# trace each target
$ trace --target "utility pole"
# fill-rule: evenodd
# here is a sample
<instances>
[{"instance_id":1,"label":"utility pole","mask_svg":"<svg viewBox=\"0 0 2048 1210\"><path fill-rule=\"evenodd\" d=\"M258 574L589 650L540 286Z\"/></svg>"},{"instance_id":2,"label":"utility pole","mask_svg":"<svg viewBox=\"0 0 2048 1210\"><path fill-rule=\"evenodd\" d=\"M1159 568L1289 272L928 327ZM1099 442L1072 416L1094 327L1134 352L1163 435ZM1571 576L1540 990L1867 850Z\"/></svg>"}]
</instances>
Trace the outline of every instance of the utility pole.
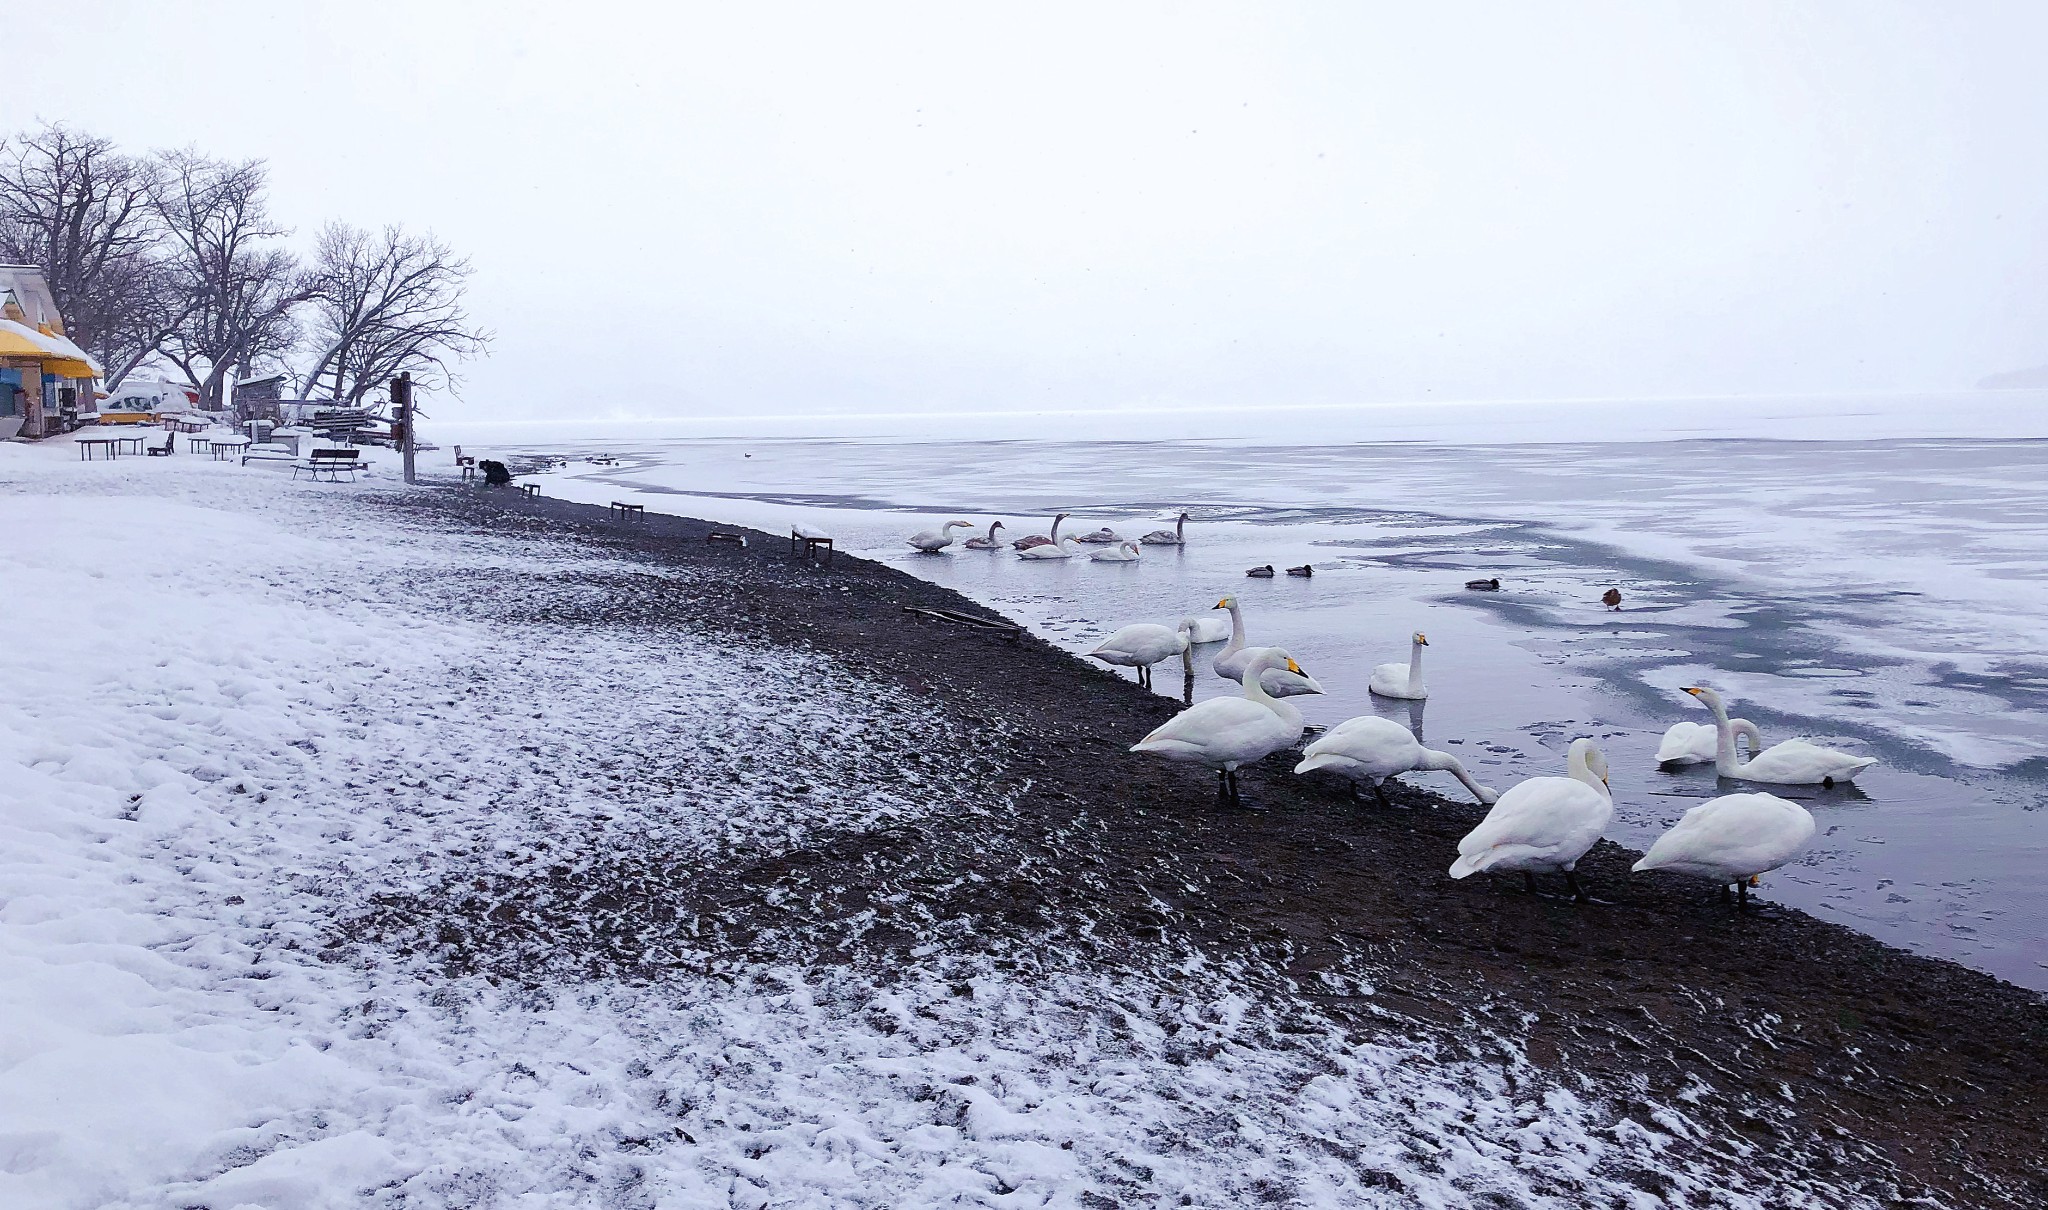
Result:
<instances>
[{"instance_id":1,"label":"utility pole","mask_svg":"<svg viewBox=\"0 0 2048 1210\"><path fill-rule=\"evenodd\" d=\"M413 394L413 385L409 370L391 380L390 395L399 428L400 445L402 450L405 482L409 485L416 484Z\"/></svg>"}]
</instances>

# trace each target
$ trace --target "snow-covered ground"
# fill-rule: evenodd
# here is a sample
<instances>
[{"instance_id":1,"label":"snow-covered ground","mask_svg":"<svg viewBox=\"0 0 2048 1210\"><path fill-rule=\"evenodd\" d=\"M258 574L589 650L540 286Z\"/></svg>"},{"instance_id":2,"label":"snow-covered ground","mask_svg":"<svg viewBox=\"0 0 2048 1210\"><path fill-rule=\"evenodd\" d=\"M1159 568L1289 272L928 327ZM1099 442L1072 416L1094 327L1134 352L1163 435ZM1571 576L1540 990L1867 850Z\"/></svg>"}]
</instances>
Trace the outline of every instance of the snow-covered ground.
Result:
<instances>
[{"instance_id":1,"label":"snow-covered ground","mask_svg":"<svg viewBox=\"0 0 2048 1210\"><path fill-rule=\"evenodd\" d=\"M687 592L687 573L593 554L557 537L457 530L377 503L401 490L388 477L335 486L185 457L81 464L57 444L0 448L0 602L10 619L0 670L0 1206L32 1208L917 1205L1485 1205L1844 1204L1789 1170L1742 1173L1744 1141L1704 1137L1688 1108L1561 1084L1521 1059L1515 1038L1443 1036L1395 1019L1371 1038L1321 1023L1309 1005L1246 994L1242 974L1164 950L1158 970L1100 970L1052 949L983 954L936 937L922 964L805 963L764 943L724 953L709 921L663 931L660 978L537 966L539 982L450 973L398 943L388 909L557 867L555 884L575 886L584 862L647 846L705 866L949 813L1005 809L992 780L950 765L860 770L847 755L956 726L924 701L803 652L752 648L704 632L564 626L498 607L508 581L545 578L565 611L608 582Z\"/></svg>"}]
</instances>

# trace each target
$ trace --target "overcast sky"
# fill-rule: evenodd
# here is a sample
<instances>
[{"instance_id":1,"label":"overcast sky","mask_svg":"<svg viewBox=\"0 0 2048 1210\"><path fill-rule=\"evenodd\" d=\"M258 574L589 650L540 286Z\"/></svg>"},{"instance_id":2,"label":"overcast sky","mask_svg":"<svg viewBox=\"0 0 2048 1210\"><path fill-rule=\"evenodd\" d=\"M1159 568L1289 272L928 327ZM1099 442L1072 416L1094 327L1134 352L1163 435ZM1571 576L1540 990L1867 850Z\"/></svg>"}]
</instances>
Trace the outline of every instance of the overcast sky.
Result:
<instances>
[{"instance_id":1,"label":"overcast sky","mask_svg":"<svg viewBox=\"0 0 2048 1210\"><path fill-rule=\"evenodd\" d=\"M70 3L11 8L4 127L57 118L139 149L180 144L272 164L275 211L306 234L327 218L431 228L476 260L473 310L498 338L446 415L755 414L1939 390L2048 361L2048 6L2036 3L1099 5L766 6L581 3Z\"/></svg>"}]
</instances>

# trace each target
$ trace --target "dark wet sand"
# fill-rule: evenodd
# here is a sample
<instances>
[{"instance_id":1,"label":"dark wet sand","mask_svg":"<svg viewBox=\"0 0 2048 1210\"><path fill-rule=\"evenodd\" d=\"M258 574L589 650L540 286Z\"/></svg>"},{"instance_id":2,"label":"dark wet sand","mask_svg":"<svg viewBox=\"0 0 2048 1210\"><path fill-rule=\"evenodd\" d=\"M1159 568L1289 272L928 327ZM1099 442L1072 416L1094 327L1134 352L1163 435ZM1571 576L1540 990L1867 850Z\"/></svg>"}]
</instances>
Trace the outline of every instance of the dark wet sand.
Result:
<instances>
[{"instance_id":1,"label":"dark wet sand","mask_svg":"<svg viewBox=\"0 0 2048 1210\"><path fill-rule=\"evenodd\" d=\"M2039 996L1958 965L1914 956L1792 910L1773 920L1731 915L1702 880L1626 875L1635 853L1603 842L1580 868L1601 906L1530 897L1517 880L1452 882L1444 871L1480 809L1410 789L1395 792L1395 808L1360 804L1334 785L1294 777L1278 757L1243 775L1259 813L1218 810L1209 772L1127 753L1129 744L1175 712L1168 702L1027 635L1015 641L903 612L905 604L986 613L950 591L848 555L827 572L790 560L786 538L751 532L749 548L706 544L707 523L650 514L643 523L615 523L603 510L509 492L457 489L400 498L454 525L564 537L609 555L694 569L687 591L659 577L613 579L606 593L559 594L541 569L525 584L496 584L543 625L649 627L686 618L739 640L794 646L926 696L991 737L981 753L937 751L933 760L987 760L992 785L1023 792L1016 813L962 815L957 827L899 826L823 842L744 868L681 870L649 855L619 857L616 887L494 887L489 902L529 901L536 919L575 910L576 964L586 974L645 979L643 920L605 906L650 895L714 914L733 954L819 962L901 962L913 947L1035 943L1108 969L1143 967L1162 946L1192 946L1213 961L1241 964L1247 996L1301 996L1360 1036L1430 1037L1484 1056L1517 1045L1563 1083L1623 1104L1683 1102L1709 1136L1677 1145L1750 1173L1796 1168L1883 1205L1919 1195L1954 1206L2048 1205L2048 1007ZM436 933L430 919L463 911L459 903L405 903L351 924L351 941L404 934L456 972L532 979L532 944L484 921Z\"/></svg>"}]
</instances>

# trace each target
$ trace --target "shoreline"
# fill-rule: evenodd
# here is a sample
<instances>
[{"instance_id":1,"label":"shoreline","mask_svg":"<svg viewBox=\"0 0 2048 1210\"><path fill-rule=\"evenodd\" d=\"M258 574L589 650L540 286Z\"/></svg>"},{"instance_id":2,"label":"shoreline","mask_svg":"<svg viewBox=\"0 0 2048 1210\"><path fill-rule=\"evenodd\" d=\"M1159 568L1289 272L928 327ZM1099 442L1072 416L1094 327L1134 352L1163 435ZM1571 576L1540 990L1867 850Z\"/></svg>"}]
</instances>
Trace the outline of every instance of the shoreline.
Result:
<instances>
[{"instance_id":1,"label":"shoreline","mask_svg":"<svg viewBox=\"0 0 2048 1210\"><path fill-rule=\"evenodd\" d=\"M1359 1034L1423 1031L1474 1044L1509 1039L1538 1069L1617 1095L1631 1087L1711 1113L1767 1168L1777 1153L1811 1155L1846 1140L1903 1184L1955 1205L2048 1193L2039 1140L2048 1124L2048 1008L2037 995L1957 964L1895 950L1853 930L1789 910L1778 920L1737 919L1716 908L1703 880L1625 878L1633 853L1603 841L1580 867L1591 891L1610 905L1581 907L1529 897L1508 883L1451 883L1443 869L1481 810L1408 788L1394 793L1397 809L1353 804L1342 790L1292 775L1278 760L1245 772L1246 794L1268 809L1256 815L1215 811L1208 775L1123 750L1178 707L1027 634L1014 642L901 612L906 603L989 613L964 596L845 553L831 571L813 571L787 558L786 537L750 531L747 549L704 544L710 523L656 514L614 523L602 507L432 484L391 502L487 528L537 529L689 573L688 599L587 601L554 623L648 626L679 609L730 633L802 651L891 680L992 739L990 780L1017 790L1019 811L946 829L918 826L798 850L759 867L699 872L677 895L714 898L760 924L757 934L726 939L737 953L803 926L817 931L808 962L892 962L931 942L926 932L876 919L867 891L876 862L916 871L919 890L893 914L950 923L948 946L1029 946L1042 934L1082 940L1103 968L1139 967L1163 950L1184 948L1242 974L1248 996L1297 997ZM832 890L797 907L762 894L792 873ZM440 957L456 969L521 977L484 948Z\"/></svg>"}]
</instances>

